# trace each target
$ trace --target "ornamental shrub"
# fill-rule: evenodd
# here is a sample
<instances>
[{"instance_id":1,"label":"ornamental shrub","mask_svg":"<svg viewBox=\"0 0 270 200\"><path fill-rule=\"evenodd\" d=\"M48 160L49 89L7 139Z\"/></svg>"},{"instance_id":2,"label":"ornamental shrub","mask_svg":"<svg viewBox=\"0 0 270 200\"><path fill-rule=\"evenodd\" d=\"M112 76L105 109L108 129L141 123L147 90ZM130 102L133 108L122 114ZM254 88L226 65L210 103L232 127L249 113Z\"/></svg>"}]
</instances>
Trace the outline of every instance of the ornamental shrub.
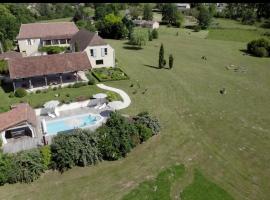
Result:
<instances>
[{"instance_id":1,"label":"ornamental shrub","mask_svg":"<svg viewBox=\"0 0 270 200\"><path fill-rule=\"evenodd\" d=\"M247 45L247 51L251 54L252 54L256 56L262 57L266 56L265 57L269 55L270 51L270 43L267 39L263 38L259 39L250 41Z\"/></svg>"},{"instance_id":2,"label":"ornamental shrub","mask_svg":"<svg viewBox=\"0 0 270 200\"><path fill-rule=\"evenodd\" d=\"M139 123L137 123L135 124L138 131L139 136L140 140L140 142L143 142L149 139L153 134L152 130L144 125Z\"/></svg>"},{"instance_id":3,"label":"ornamental shrub","mask_svg":"<svg viewBox=\"0 0 270 200\"><path fill-rule=\"evenodd\" d=\"M48 146L44 146L40 148L40 152L42 157L42 162L47 170L48 169L50 168L51 160L51 151L50 146L46 145Z\"/></svg>"},{"instance_id":4,"label":"ornamental shrub","mask_svg":"<svg viewBox=\"0 0 270 200\"><path fill-rule=\"evenodd\" d=\"M136 144L133 139L134 135L138 134L137 130L134 124L128 121L127 119L116 112L112 112L110 116L105 125L97 129L98 135L100 136L99 147L100 150L102 154L104 160L116 160L127 155Z\"/></svg>"},{"instance_id":5,"label":"ornamental shrub","mask_svg":"<svg viewBox=\"0 0 270 200\"><path fill-rule=\"evenodd\" d=\"M12 170L11 172L12 166L11 168L12 162L11 155L7 154L2 154L4 153L0 152L0 185L3 185L9 181L9 177L11 173L12 175Z\"/></svg>"},{"instance_id":6,"label":"ornamental shrub","mask_svg":"<svg viewBox=\"0 0 270 200\"><path fill-rule=\"evenodd\" d=\"M88 130L82 130L78 129L71 133L67 134L68 133L61 134L61 133L54 137L52 143L51 147L52 157L52 167L59 170L61 173L71 168L76 165L79 166L83 166L95 164L100 161L102 157L98 148L98 144L99 138L97 134Z\"/></svg>"},{"instance_id":7,"label":"ornamental shrub","mask_svg":"<svg viewBox=\"0 0 270 200\"><path fill-rule=\"evenodd\" d=\"M254 52L253 54L258 57L268 57L268 52L265 47L255 47Z\"/></svg>"},{"instance_id":8,"label":"ornamental shrub","mask_svg":"<svg viewBox=\"0 0 270 200\"><path fill-rule=\"evenodd\" d=\"M15 90L15 96L21 98L27 95L27 93L25 89L23 88L19 88Z\"/></svg>"},{"instance_id":9,"label":"ornamental shrub","mask_svg":"<svg viewBox=\"0 0 270 200\"><path fill-rule=\"evenodd\" d=\"M137 115L138 116L133 117L133 119L134 119L136 123L142 124L151 129L154 135L155 134L156 134L160 132L160 127L161 129L159 122L155 117L151 117L148 112L142 112Z\"/></svg>"},{"instance_id":10,"label":"ornamental shrub","mask_svg":"<svg viewBox=\"0 0 270 200\"><path fill-rule=\"evenodd\" d=\"M158 39L158 33L157 29L153 29L152 32L152 38L154 39Z\"/></svg>"},{"instance_id":11,"label":"ornamental shrub","mask_svg":"<svg viewBox=\"0 0 270 200\"><path fill-rule=\"evenodd\" d=\"M31 149L33 150L29 150L23 151L13 155L12 158L11 171L12 173L10 174L8 182L11 183L22 182L29 183L40 177L41 173L46 169L46 167L43 162L42 156L39 150L37 149Z\"/></svg>"},{"instance_id":12,"label":"ornamental shrub","mask_svg":"<svg viewBox=\"0 0 270 200\"><path fill-rule=\"evenodd\" d=\"M95 78L91 75L90 74L87 76L88 80L88 85L94 85L95 83Z\"/></svg>"}]
</instances>

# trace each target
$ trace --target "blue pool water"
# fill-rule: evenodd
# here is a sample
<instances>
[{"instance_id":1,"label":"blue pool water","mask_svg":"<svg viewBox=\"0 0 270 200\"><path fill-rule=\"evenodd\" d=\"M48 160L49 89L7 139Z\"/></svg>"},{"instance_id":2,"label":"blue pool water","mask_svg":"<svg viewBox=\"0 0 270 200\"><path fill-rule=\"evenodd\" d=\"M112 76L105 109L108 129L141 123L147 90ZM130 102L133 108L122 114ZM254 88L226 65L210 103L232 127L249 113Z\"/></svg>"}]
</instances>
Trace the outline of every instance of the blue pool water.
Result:
<instances>
[{"instance_id":1,"label":"blue pool water","mask_svg":"<svg viewBox=\"0 0 270 200\"><path fill-rule=\"evenodd\" d=\"M54 120L50 121L46 121L47 134L49 135L53 135L58 133L58 132L71 130L77 128L84 128L95 124L102 118L99 116L93 116L88 114L84 115L86 114L82 115L78 115L70 117L59 119Z\"/></svg>"}]
</instances>

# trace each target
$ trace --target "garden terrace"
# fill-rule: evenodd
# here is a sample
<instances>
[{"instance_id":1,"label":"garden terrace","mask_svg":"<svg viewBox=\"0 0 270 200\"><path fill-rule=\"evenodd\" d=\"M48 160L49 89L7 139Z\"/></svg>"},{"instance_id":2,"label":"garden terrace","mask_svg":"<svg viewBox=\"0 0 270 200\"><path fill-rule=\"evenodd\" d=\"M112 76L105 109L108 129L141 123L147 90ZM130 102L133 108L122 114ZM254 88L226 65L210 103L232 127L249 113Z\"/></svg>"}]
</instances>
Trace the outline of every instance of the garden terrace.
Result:
<instances>
[{"instance_id":1,"label":"garden terrace","mask_svg":"<svg viewBox=\"0 0 270 200\"><path fill-rule=\"evenodd\" d=\"M70 82L79 81L78 71L90 70L91 66L90 61L89 61L86 52L80 53L71 53L52 55L28 57L14 59L8 60L9 76L13 83L14 91L18 86L23 87L33 89L33 88L45 86L46 87L51 84L55 85L59 84L62 85L63 83Z\"/></svg>"}]
</instances>

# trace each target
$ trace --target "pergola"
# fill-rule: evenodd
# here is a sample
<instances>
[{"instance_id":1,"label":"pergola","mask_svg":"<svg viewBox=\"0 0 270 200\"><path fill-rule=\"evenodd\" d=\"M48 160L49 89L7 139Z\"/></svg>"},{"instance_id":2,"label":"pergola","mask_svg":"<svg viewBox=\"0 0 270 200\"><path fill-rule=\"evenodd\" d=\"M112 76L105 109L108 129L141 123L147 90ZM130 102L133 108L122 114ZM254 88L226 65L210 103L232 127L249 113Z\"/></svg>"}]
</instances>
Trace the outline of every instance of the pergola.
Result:
<instances>
[{"instance_id":1,"label":"pergola","mask_svg":"<svg viewBox=\"0 0 270 200\"><path fill-rule=\"evenodd\" d=\"M16 88L16 81L18 80L27 79L29 83L29 87L33 89L33 80L42 77L44 81L45 86L48 86L48 79L51 77L58 77L58 81L63 85L63 75L68 74L74 73L76 77L76 81L78 82L78 71L82 71L91 69L91 65L86 53L87 52L77 52L75 53L55 54L51 55L37 56L18 58L8 60L9 73L11 81L13 82L14 92Z\"/></svg>"}]
</instances>

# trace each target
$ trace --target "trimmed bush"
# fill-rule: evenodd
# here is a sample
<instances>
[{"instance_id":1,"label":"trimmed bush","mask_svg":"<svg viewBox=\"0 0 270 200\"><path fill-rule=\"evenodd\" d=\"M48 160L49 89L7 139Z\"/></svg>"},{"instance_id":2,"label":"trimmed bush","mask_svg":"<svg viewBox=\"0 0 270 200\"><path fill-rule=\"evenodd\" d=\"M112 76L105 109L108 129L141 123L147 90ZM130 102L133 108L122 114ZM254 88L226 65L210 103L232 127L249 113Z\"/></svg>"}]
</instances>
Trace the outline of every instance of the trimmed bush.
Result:
<instances>
[{"instance_id":1,"label":"trimmed bush","mask_svg":"<svg viewBox=\"0 0 270 200\"><path fill-rule=\"evenodd\" d=\"M118 96L117 93L111 92L113 91L110 91L106 92L107 96L107 100L111 102L111 101L115 101L118 100Z\"/></svg>"},{"instance_id":2,"label":"trimmed bush","mask_svg":"<svg viewBox=\"0 0 270 200\"><path fill-rule=\"evenodd\" d=\"M15 96L19 98L21 98L27 95L27 93L25 89L23 88L19 88L15 90Z\"/></svg>"},{"instance_id":3,"label":"trimmed bush","mask_svg":"<svg viewBox=\"0 0 270 200\"><path fill-rule=\"evenodd\" d=\"M247 50L249 53L259 57L265 57L269 56L270 50L270 43L267 39L263 38L255 40L253 40L247 44Z\"/></svg>"},{"instance_id":4,"label":"trimmed bush","mask_svg":"<svg viewBox=\"0 0 270 200\"><path fill-rule=\"evenodd\" d=\"M254 51L254 55L258 57L268 57L268 52L265 47L255 47Z\"/></svg>"},{"instance_id":5,"label":"trimmed bush","mask_svg":"<svg viewBox=\"0 0 270 200\"><path fill-rule=\"evenodd\" d=\"M42 93L41 92L41 90L36 90L36 94Z\"/></svg>"},{"instance_id":6,"label":"trimmed bush","mask_svg":"<svg viewBox=\"0 0 270 200\"><path fill-rule=\"evenodd\" d=\"M73 88L77 88L82 87L87 85L87 84L82 82L78 82L74 84L73 87Z\"/></svg>"},{"instance_id":7,"label":"trimmed bush","mask_svg":"<svg viewBox=\"0 0 270 200\"><path fill-rule=\"evenodd\" d=\"M15 97L14 92L12 92L9 94L9 98L14 98Z\"/></svg>"}]
</instances>

